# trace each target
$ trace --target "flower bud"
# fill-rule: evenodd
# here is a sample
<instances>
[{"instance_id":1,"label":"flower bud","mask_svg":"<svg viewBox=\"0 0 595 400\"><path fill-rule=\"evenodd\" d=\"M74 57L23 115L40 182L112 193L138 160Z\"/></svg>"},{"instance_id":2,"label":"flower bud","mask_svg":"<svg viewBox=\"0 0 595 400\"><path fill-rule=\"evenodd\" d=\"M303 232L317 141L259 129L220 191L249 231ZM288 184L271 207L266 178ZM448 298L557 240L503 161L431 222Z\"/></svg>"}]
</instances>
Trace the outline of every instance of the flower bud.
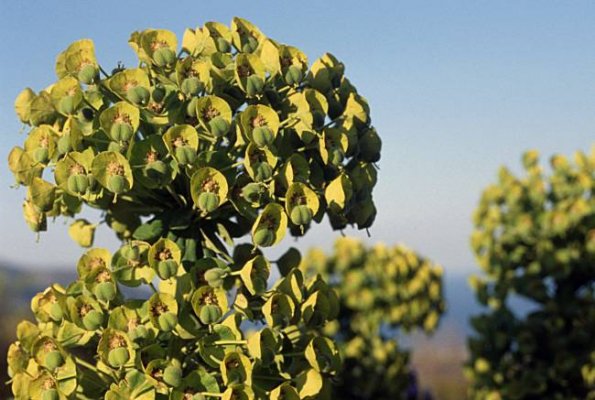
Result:
<instances>
[{"instance_id":1,"label":"flower bud","mask_svg":"<svg viewBox=\"0 0 595 400\"><path fill-rule=\"evenodd\" d=\"M219 287L223 285L223 280L227 273L226 271L220 268L211 268L205 272L204 277L208 284L212 287Z\"/></svg>"}]
</instances>

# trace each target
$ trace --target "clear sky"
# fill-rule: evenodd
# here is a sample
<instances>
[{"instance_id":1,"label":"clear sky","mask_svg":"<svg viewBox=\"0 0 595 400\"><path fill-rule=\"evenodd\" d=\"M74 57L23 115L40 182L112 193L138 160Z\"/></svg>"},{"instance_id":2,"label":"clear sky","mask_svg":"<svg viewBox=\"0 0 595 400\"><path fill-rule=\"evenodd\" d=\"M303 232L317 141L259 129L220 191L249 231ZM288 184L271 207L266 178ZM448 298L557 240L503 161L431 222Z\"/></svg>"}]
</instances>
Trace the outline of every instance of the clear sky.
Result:
<instances>
[{"instance_id":1,"label":"clear sky","mask_svg":"<svg viewBox=\"0 0 595 400\"><path fill-rule=\"evenodd\" d=\"M595 2L591 1L353 1L170 1L1 1L0 6L0 35L3 39L0 63L0 193L0 260L15 262L30 268L57 266L72 268L81 252L68 237L63 219L51 225L38 244L21 217L21 203L26 191L8 188L14 182L5 161L10 148L25 140L13 109L14 97L27 85L38 91L55 80L53 69L55 56L71 42L84 37L94 39L100 64L110 68L120 60L131 66L136 58L126 42L131 32L151 27L173 30L181 37L183 30L211 20L228 23L236 15L251 20L272 38L301 48L313 60L328 50L345 63L348 76L370 103L373 121L385 143L375 198L379 211L370 241L403 242L445 265L448 271L472 271L475 267L467 241L472 228L470 217L483 187L493 181L499 165L506 164L518 169L520 155L525 149L536 148L546 157L556 152L569 154L579 149L587 150L595 139ZM316 244L329 248L334 236L325 223L299 242L300 248ZM96 244L115 249L116 243L109 232L100 232ZM360 232L347 229L346 233L366 237Z\"/></svg>"}]
</instances>

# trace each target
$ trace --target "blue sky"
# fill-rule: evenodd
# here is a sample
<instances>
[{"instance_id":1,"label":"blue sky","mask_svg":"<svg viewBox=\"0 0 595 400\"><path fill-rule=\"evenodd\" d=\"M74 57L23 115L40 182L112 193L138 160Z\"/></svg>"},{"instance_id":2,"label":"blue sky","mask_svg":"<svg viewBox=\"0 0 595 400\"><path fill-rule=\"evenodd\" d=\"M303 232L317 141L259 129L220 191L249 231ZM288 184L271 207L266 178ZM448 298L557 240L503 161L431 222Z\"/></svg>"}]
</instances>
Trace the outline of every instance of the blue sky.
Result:
<instances>
[{"instance_id":1,"label":"blue sky","mask_svg":"<svg viewBox=\"0 0 595 400\"><path fill-rule=\"evenodd\" d=\"M595 2L589 1L330 1L273 2L267 1L178 1L169 3L152 1L81 1L65 0L58 2L0 2L0 34L3 38L0 66L0 206L0 260L17 262L28 268L59 266L71 269L82 251L69 240L63 220L56 221L37 243L22 218L20 205L26 191L10 189L13 179L4 161L11 147L23 143L24 135L12 108L15 96L27 85L38 91L54 81L53 65L56 55L72 41L86 37L94 40L101 65L110 67L121 61L130 66L136 58L126 42L130 32L151 27L169 29L181 36L184 28L198 26L210 20L228 23L235 14L253 21L270 37L301 48L313 60L328 50L345 63L348 76L370 103L373 121L384 141L383 156L375 197L379 213L369 241L403 242L441 263L451 272L467 272L475 269L467 241L472 228L470 218L483 187L494 180L498 166L504 163L518 170L520 154L531 147L539 150L545 158L556 152L570 154L579 149L588 150L595 137ZM315 244L329 248L335 234L323 223L297 244L303 248ZM117 245L110 232L99 232L96 244L114 249ZM349 230L345 233L365 237L361 232ZM288 238L283 245L294 244Z\"/></svg>"}]
</instances>

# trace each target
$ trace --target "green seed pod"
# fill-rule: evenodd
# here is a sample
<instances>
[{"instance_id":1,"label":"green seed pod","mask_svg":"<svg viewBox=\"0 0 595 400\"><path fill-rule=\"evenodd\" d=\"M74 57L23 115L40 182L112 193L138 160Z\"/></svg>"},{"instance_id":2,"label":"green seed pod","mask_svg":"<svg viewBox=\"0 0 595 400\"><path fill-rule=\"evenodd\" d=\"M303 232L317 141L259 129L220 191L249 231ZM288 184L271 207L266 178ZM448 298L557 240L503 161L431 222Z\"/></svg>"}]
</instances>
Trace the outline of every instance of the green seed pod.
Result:
<instances>
[{"instance_id":1,"label":"green seed pod","mask_svg":"<svg viewBox=\"0 0 595 400\"><path fill-rule=\"evenodd\" d=\"M108 180L107 185L109 190L114 193L116 194L120 194L127 190L127 182L125 177L118 175L113 175L108 178Z\"/></svg>"},{"instance_id":2,"label":"green seed pod","mask_svg":"<svg viewBox=\"0 0 595 400\"><path fill-rule=\"evenodd\" d=\"M162 47L158 49L153 53L153 59L156 65L162 67L168 66L173 64L176 60L176 56L175 51L168 47Z\"/></svg>"},{"instance_id":3,"label":"green seed pod","mask_svg":"<svg viewBox=\"0 0 595 400\"><path fill-rule=\"evenodd\" d=\"M210 286L215 288L223 285L224 278L228 272L220 268L211 268L204 273L204 278Z\"/></svg>"},{"instance_id":4,"label":"green seed pod","mask_svg":"<svg viewBox=\"0 0 595 400\"><path fill-rule=\"evenodd\" d=\"M45 365L48 369L53 370L59 367L64 364L64 359L60 351L55 350L47 353L44 359L44 361Z\"/></svg>"},{"instance_id":5,"label":"green seed pod","mask_svg":"<svg viewBox=\"0 0 595 400\"><path fill-rule=\"evenodd\" d=\"M42 392L42 400L59 400L60 398L58 391L55 389L47 389Z\"/></svg>"},{"instance_id":6,"label":"green seed pod","mask_svg":"<svg viewBox=\"0 0 595 400\"><path fill-rule=\"evenodd\" d=\"M64 314L63 310L60 304L56 302L51 305L49 312L50 317L56 322L62 321Z\"/></svg>"},{"instance_id":7,"label":"green seed pod","mask_svg":"<svg viewBox=\"0 0 595 400\"><path fill-rule=\"evenodd\" d=\"M157 85L153 90L151 96L154 102L159 103L161 103L164 99L167 93L166 89L162 86Z\"/></svg>"},{"instance_id":8,"label":"green seed pod","mask_svg":"<svg viewBox=\"0 0 595 400\"><path fill-rule=\"evenodd\" d=\"M85 175L71 175L68 179L68 188L72 193L82 194L86 193L89 187L89 178Z\"/></svg>"},{"instance_id":9,"label":"green seed pod","mask_svg":"<svg viewBox=\"0 0 595 400\"><path fill-rule=\"evenodd\" d=\"M120 251L120 254L128 260L134 261L139 260L140 256L140 248L137 246L132 245L128 244L128 245L123 246Z\"/></svg>"},{"instance_id":10,"label":"green seed pod","mask_svg":"<svg viewBox=\"0 0 595 400\"><path fill-rule=\"evenodd\" d=\"M224 118L220 117L215 117L208 122L209 129L212 134L217 137L223 137L229 130L230 126L229 124Z\"/></svg>"},{"instance_id":11,"label":"green seed pod","mask_svg":"<svg viewBox=\"0 0 595 400\"><path fill-rule=\"evenodd\" d=\"M231 50L231 46L229 42L225 39L221 37L219 37L215 39L215 43L218 51L224 53L229 53Z\"/></svg>"},{"instance_id":12,"label":"green seed pod","mask_svg":"<svg viewBox=\"0 0 595 400\"><path fill-rule=\"evenodd\" d=\"M197 154L195 150L188 146L182 146L175 149L175 155L178 162L183 165L192 164L196 159Z\"/></svg>"},{"instance_id":13,"label":"green seed pod","mask_svg":"<svg viewBox=\"0 0 595 400\"><path fill-rule=\"evenodd\" d=\"M246 93L249 97L253 97L261 93L264 87L264 82L262 78L256 75L252 75L247 78L246 83Z\"/></svg>"},{"instance_id":14,"label":"green seed pod","mask_svg":"<svg viewBox=\"0 0 595 400\"><path fill-rule=\"evenodd\" d=\"M126 94L129 101L130 101L134 104L143 106L147 104L150 98L150 94L148 90L141 86L137 86L131 88L127 90Z\"/></svg>"},{"instance_id":15,"label":"green seed pod","mask_svg":"<svg viewBox=\"0 0 595 400\"><path fill-rule=\"evenodd\" d=\"M174 260L166 260L158 262L157 271L158 275L161 279L166 280L176 275L178 268L178 263Z\"/></svg>"},{"instance_id":16,"label":"green seed pod","mask_svg":"<svg viewBox=\"0 0 595 400\"><path fill-rule=\"evenodd\" d=\"M274 135L270 128L264 126L262 127L258 127L253 130L252 134L252 138L255 144L259 147L263 147L268 146L272 143L274 139Z\"/></svg>"},{"instance_id":17,"label":"green seed pod","mask_svg":"<svg viewBox=\"0 0 595 400\"><path fill-rule=\"evenodd\" d=\"M199 195L198 200L198 206L200 210L206 213L209 213L213 211L218 208L219 204L219 197L217 194L210 192L204 192Z\"/></svg>"},{"instance_id":18,"label":"green seed pod","mask_svg":"<svg viewBox=\"0 0 595 400\"><path fill-rule=\"evenodd\" d=\"M199 98L197 97L192 97L185 107L187 115L194 118L197 116L196 109Z\"/></svg>"},{"instance_id":19,"label":"green seed pod","mask_svg":"<svg viewBox=\"0 0 595 400\"><path fill-rule=\"evenodd\" d=\"M312 212L308 206L304 205L299 205L294 207L291 211L290 218L293 224L298 225L308 225L311 221L313 216Z\"/></svg>"},{"instance_id":20,"label":"green seed pod","mask_svg":"<svg viewBox=\"0 0 595 400\"><path fill-rule=\"evenodd\" d=\"M158 322L159 328L161 331L168 332L173 330L177 324L177 316L174 314L169 312L165 312L167 313L161 314L158 318Z\"/></svg>"},{"instance_id":21,"label":"green seed pod","mask_svg":"<svg viewBox=\"0 0 595 400\"><path fill-rule=\"evenodd\" d=\"M149 334L149 332L145 326L144 325L140 325L128 332L128 334L131 340L135 341L136 340L140 340L148 338Z\"/></svg>"},{"instance_id":22,"label":"green seed pod","mask_svg":"<svg viewBox=\"0 0 595 400\"><path fill-rule=\"evenodd\" d=\"M251 36L249 36L245 41L242 46L242 52L248 53L252 53L253 52L257 49L258 45L258 40Z\"/></svg>"},{"instance_id":23,"label":"green seed pod","mask_svg":"<svg viewBox=\"0 0 595 400\"><path fill-rule=\"evenodd\" d=\"M80 69L77 75L79 81L85 84L92 84L95 79L98 73L98 70L96 66L89 64L84 66L84 67Z\"/></svg>"},{"instance_id":24,"label":"green seed pod","mask_svg":"<svg viewBox=\"0 0 595 400\"><path fill-rule=\"evenodd\" d=\"M284 76L285 81L288 85L292 86L296 86L300 84L303 78L303 74L301 69L294 65L290 65L287 71Z\"/></svg>"},{"instance_id":25,"label":"green seed pod","mask_svg":"<svg viewBox=\"0 0 595 400\"><path fill-rule=\"evenodd\" d=\"M204 88L204 84L196 77L190 77L183 80L181 86L180 85L181 90L185 95L190 96L195 96L199 94Z\"/></svg>"},{"instance_id":26,"label":"green seed pod","mask_svg":"<svg viewBox=\"0 0 595 400\"><path fill-rule=\"evenodd\" d=\"M274 234L271 230L263 228L256 231L253 238L255 244L259 246L267 247L272 245L274 241Z\"/></svg>"},{"instance_id":27,"label":"green seed pod","mask_svg":"<svg viewBox=\"0 0 595 400\"><path fill-rule=\"evenodd\" d=\"M116 289L115 285L111 282L101 282L96 285L93 291L94 295L100 300L105 301L110 301L114 299L116 295Z\"/></svg>"},{"instance_id":28,"label":"green seed pod","mask_svg":"<svg viewBox=\"0 0 595 400\"><path fill-rule=\"evenodd\" d=\"M250 183L242 188L242 197L249 202L255 204L259 205L266 193L266 187L259 183Z\"/></svg>"},{"instance_id":29,"label":"green seed pod","mask_svg":"<svg viewBox=\"0 0 595 400\"><path fill-rule=\"evenodd\" d=\"M124 365L128 362L130 358L130 354L128 350L124 347L119 347L109 351L108 356L108 361L111 366L115 368L118 368Z\"/></svg>"},{"instance_id":30,"label":"green seed pod","mask_svg":"<svg viewBox=\"0 0 595 400\"><path fill-rule=\"evenodd\" d=\"M128 141L132 136L134 132L131 124L118 122L113 124L110 130L110 135L112 139L119 142L122 141Z\"/></svg>"},{"instance_id":31,"label":"green seed pod","mask_svg":"<svg viewBox=\"0 0 595 400\"><path fill-rule=\"evenodd\" d=\"M313 118L313 125L314 129L319 130L321 130L324 125L325 125L325 121L326 115L322 112L319 110L313 110L312 114Z\"/></svg>"},{"instance_id":32,"label":"green seed pod","mask_svg":"<svg viewBox=\"0 0 595 400\"><path fill-rule=\"evenodd\" d=\"M206 325L213 324L219 321L222 315L221 310L218 306L214 305L206 305L201 308L199 318L202 323Z\"/></svg>"},{"instance_id":33,"label":"green seed pod","mask_svg":"<svg viewBox=\"0 0 595 400\"><path fill-rule=\"evenodd\" d=\"M59 138L57 142L57 149L59 154L62 155L68 153L71 149L71 145L70 136L69 134L65 134Z\"/></svg>"},{"instance_id":34,"label":"green seed pod","mask_svg":"<svg viewBox=\"0 0 595 400\"><path fill-rule=\"evenodd\" d=\"M46 164L49 160L49 149L46 147L40 147L34 150L34 160L39 163Z\"/></svg>"},{"instance_id":35,"label":"green seed pod","mask_svg":"<svg viewBox=\"0 0 595 400\"><path fill-rule=\"evenodd\" d=\"M65 96L59 100L58 109L61 113L66 115L70 115L74 113L75 107L74 98L71 96Z\"/></svg>"},{"instance_id":36,"label":"green seed pod","mask_svg":"<svg viewBox=\"0 0 595 400\"><path fill-rule=\"evenodd\" d=\"M82 321L84 326L87 330L92 331L97 330L102 325L103 321L103 314L96 310L91 310L83 317Z\"/></svg>"},{"instance_id":37,"label":"green seed pod","mask_svg":"<svg viewBox=\"0 0 595 400\"><path fill-rule=\"evenodd\" d=\"M272 176L273 170L271 166L271 165L266 162L259 162L261 163L257 163L253 166L254 170L254 176L255 180L260 181L260 182L269 180Z\"/></svg>"},{"instance_id":38,"label":"green seed pod","mask_svg":"<svg viewBox=\"0 0 595 400\"><path fill-rule=\"evenodd\" d=\"M166 367L163 373L163 381L170 386L177 387L181 385L182 381L182 371L180 367L173 365L169 365L171 366Z\"/></svg>"}]
</instances>

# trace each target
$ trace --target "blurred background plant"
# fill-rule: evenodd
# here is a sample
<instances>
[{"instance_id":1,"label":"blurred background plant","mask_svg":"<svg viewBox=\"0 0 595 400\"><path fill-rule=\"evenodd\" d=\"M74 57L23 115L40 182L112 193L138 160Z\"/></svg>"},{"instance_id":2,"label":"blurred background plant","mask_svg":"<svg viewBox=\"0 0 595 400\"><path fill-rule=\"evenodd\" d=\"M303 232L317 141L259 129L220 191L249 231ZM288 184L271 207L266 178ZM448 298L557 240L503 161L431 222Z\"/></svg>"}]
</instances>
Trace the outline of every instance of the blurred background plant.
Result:
<instances>
[{"instance_id":1,"label":"blurred background plant","mask_svg":"<svg viewBox=\"0 0 595 400\"><path fill-rule=\"evenodd\" d=\"M470 358L467 364L467 373L472 381L470 396L474 399L595 399L595 213L595 145L590 153L576 152L574 162L561 155L551 157L551 174L540 165L537 152L529 151L522 156L525 175L518 177L505 167L501 168L498 182L486 188L474 216L475 228L471 242L483 275L471 277L470 281L479 303L489 308L471 319L475 333L469 338ZM511 298L517 297L529 302L529 309L524 312L511 305Z\"/></svg>"}]
</instances>

